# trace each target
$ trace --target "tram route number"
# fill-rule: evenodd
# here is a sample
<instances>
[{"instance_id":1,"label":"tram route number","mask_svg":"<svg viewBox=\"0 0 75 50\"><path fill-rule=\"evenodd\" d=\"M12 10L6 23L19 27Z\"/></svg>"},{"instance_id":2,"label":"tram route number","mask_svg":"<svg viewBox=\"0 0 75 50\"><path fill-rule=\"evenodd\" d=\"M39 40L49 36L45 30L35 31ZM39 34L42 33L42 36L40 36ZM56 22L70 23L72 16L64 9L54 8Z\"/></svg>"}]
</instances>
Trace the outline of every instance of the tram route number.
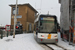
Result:
<instances>
[{"instance_id":1,"label":"tram route number","mask_svg":"<svg viewBox=\"0 0 75 50\"><path fill-rule=\"evenodd\" d=\"M48 38L46 39L51 39L51 34L48 34Z\"/></svg>"}]
</instances>

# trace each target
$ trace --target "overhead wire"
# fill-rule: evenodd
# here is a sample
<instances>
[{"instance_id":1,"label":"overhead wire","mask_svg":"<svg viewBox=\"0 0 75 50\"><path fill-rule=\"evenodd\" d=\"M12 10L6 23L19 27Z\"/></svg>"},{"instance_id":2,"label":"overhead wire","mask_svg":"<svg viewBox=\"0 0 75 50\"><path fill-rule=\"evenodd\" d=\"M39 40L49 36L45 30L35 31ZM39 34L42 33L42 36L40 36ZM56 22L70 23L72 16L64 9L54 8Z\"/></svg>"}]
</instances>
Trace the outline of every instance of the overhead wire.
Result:
<instances>
[{"instance_id":1,"label":"overhead wire","mask_svg":"<svg viewBox=\"0 0 75 50\"><path fill-rule=\"evenodd\" d=\"M41 0L40 7L40 14L41 12L42 4L42 0Z\"/></svg>"}]
</instances>

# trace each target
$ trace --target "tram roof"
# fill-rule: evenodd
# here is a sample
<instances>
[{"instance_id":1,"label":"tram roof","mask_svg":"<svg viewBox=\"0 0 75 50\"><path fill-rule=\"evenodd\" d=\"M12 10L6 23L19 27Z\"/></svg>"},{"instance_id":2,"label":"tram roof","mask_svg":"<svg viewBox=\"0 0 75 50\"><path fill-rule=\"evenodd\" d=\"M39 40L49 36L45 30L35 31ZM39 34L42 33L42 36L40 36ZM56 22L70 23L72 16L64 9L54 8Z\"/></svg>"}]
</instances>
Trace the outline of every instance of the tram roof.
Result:
<instances>
[{"instance_id":1,"label":"tram roof","mask_svg":"<svg viewBox=\"0 0 75 50\"><path fill-rule=\"evenodd\" d=\"M39 14L38 17L35 19L34 23L38 21L40 16Z\"/></svg>"}]
</instances>

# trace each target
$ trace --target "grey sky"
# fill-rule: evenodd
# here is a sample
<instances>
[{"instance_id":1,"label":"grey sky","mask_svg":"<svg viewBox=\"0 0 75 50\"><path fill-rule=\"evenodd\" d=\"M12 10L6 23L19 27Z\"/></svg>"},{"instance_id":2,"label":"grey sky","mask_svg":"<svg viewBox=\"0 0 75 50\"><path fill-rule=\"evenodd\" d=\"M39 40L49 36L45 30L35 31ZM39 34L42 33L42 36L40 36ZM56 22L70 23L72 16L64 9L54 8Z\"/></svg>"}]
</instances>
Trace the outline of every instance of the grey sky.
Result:
<instances>
[{"instance_id":1,"label":"grey sky","mask_svg":"<svg viewBox=\"0 0 75 50\"><path fill-rule=\"evenodd\" d=\"M18 4L30 3L40 14L41 11L41 14L47 14L49 10L49 14L56 15L58 18L59 23L60 21L60 3L59 5L58 0L18 0ZM1 0L0 3L0 24L4 25L12 23L11 22L11 6L10 8L9 4L15 4L16 2L16 0ZM41 1L42 1L42 2L41 3ZM41 9L41 10L40 11L40 9Z\"/></svg>"}]
</instances>

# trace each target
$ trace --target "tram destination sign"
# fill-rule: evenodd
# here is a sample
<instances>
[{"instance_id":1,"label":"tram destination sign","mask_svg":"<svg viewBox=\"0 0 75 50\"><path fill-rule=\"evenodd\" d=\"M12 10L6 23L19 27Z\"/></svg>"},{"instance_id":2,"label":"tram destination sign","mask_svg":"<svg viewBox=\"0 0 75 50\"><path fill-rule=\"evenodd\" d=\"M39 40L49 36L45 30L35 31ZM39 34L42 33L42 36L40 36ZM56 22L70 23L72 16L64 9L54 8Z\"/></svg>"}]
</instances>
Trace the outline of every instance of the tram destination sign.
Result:
<instances>
[{"instance_id":1,"label":"tram destination sign","mask_svg":"<svg viewBox=\"0 0 75 50\"><path fill-rule=\"evenodd\" d=\"M54 22L54 18L50 17L43 17L45 18L41 18L41 20L53 20Z\"/></svg>"}]
</instances>

